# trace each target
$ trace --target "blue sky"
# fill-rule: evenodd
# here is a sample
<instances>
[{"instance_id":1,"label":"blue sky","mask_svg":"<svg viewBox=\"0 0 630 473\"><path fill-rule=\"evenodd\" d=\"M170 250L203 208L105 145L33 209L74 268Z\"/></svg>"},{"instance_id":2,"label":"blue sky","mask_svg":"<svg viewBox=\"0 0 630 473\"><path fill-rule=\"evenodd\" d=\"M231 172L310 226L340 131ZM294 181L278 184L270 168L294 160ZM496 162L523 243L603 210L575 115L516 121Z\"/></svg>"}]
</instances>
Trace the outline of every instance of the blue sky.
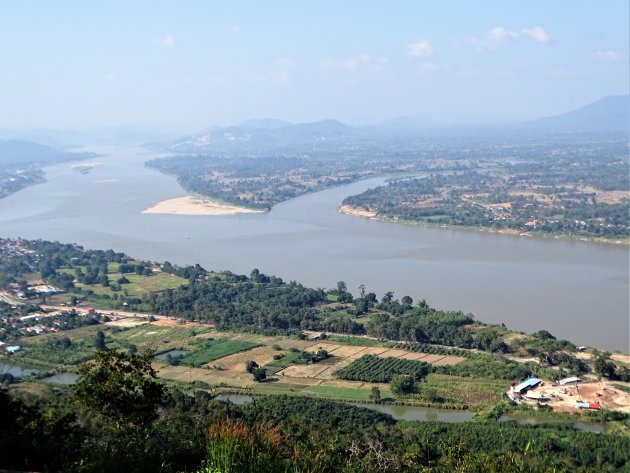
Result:
<instances>
[{"instance_id":1,"label":"blue sky","mask_svg":"<svg viewBox=\"0 0 630 473\"><path fill-rule=\"evenodd\" d=\"M294 121L312 121L331 117L353 124L366 124L402 116L416 116L436 123L497 122L537 117L567 111L606 95L628 93L629 2L625 0L580 1L357 1L261 1L257 2L145 1L0 1L0 128L80 128L128 124L195 130L217 124L231 124L255 117L273 117Z\"/></svg>"}]
</instances>

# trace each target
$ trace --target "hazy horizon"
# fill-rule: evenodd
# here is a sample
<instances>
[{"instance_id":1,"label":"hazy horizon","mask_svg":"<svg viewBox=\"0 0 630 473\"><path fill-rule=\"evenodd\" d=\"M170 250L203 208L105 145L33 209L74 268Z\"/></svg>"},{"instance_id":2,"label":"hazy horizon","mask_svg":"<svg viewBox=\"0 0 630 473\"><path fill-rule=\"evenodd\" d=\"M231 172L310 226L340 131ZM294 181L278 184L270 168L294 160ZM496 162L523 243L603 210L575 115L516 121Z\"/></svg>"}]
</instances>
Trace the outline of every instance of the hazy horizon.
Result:
<instances>
[{"instance_id":1,"label":"hazy horizon","mask_svg":"<svg viewBox=\"0 0 630 473\"><path fill-rule=\"evenodd\" d=\"M275 118L295 123L334 119L359 127L402 117L414 117L434 125L489 124L532 119L567 112L609 95L628 94L628 2L617 1L594 4L586 2L530 2L526 4L442 2L438 5L403 1L386 6L347 2L341 5L327 1L309 5L281 2L272 4L210 5L199 2L176 4L146 2L94 4L67 1L56 4L1 3L0 105L5 111L0 128L18 130L45 128L81 130L125 126L186 133L218 125L234 125L253 118Z\"/></svg>"}]
</instances>

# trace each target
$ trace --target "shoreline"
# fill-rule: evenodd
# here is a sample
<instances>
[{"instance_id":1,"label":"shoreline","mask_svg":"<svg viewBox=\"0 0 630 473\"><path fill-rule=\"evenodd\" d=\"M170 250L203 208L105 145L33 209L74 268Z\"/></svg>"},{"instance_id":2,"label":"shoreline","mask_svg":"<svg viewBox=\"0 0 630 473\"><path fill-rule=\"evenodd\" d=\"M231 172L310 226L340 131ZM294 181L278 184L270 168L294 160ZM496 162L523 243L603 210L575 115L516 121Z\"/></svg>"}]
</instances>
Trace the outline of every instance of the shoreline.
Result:
<instances>
[{"instance_id":1,"label":"shoreline","mask_svg":"<svg viewBox=\"0 0 630 473\"><path fill-rule=\"evenodd\" d=\"M353 207L349 205L341 205L338 209L339 213L352 216L366 218L379 221L414 226L424 226L430 228L445 229L474 232L483 233L490 233L515 236L520 237L532 237L546 239L564 240L622 246L630 247L630 239L612 240L599 237L580 236L576 236L552 233L545 233L526 231L521 231L517 229L495 229L487 227L477 227L461 225L437 224L420 221L406 220L390 217L378 216L376 212Z\"/></svg>"},{"instance_id":2,"label":"shoreline","mask_svg":"<svg viewBox=\"0 0 630 473\"><path fill-rule=\"evenodd\" d=\"M242 214L265 213L265 210L258 210L221 203L213 200L186 195L186 196L178 197L162 201L142 211L143 214L165 214L195 216L220 216Z\"/></svg>"}]
</instances>

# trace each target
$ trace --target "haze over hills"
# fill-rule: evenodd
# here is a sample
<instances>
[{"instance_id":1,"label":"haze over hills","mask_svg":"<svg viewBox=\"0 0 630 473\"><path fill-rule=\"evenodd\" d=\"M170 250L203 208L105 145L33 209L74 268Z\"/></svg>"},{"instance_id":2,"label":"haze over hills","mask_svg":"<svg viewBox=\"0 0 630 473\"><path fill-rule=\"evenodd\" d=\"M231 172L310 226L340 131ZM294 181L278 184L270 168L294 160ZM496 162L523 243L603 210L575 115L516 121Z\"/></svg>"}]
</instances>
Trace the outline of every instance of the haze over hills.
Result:
<instances>
[{"instance_id":1,"label":"haze over hills","mask_svg":"<svg viewBox=\"0 0 630 473\"><path fill-rule=\"evenodd\" d=\"M629 127L630 101L630 95L620 95L616 96L606 96L595 102L591 103L572 111L565 113L533 121L526 124L528 127L564 131L627 131Z\"/></svg>"},{"instance_id":2,"label":"haze over hills","mask_svg":"<svg viewBox=\"0 0 630 473\"><path fill-rule=\"evenodd\" d=\"M325 120L309 123L294 124L287 121L269 118L249 120L238 125L225 127L213 127L180 139L168 145L168 150L187 153L247 150L265 151L276 150L291 146L321 146L325 144L382 141L389 141L399 138L420 137L430 135L469 135L483 132L484 136L496 132L509 132L511 136L515 132L559 132L576 131L599 132L616 132L628 129L628 113L630 102L628 94L623 96L609 96L575 110L558 115L527 122L489 125L449 126L432 122L428 118L410 117L401 117L385 121L373 126L355 127L333 120Z\"/></svg>"},{"instance_id":3,"label":"haze over hills","mask_svg":"<svg viewBox=\"0 0 630 473\"><path fill-rule=\"evenodd\" d=\"M94 155L90 153L71 153L45 145L28 141L10 140L0 141L0 166L18 166L36 164L43 166L55 162L87 158Z\"/></svg>"},{"instance_id":4,"label":"haze over hills","mask_svg":"<svg viewBox=\"0 0 630 473\"><path fill-rule=\"evenodd\" d=\"M168 148L173 151L192 152L210 150L215 151L241 149L254 149L259 150L274 149L289 145L314 145L318 143L330 141L339 141L343 139L351 139L360 134L360 130L335 120L326 120L310 123L293 124L279 120L271 119L251 120L237 126L205 130L201 132L181 139L171 144Z\"/></svg>"}]
</instances>

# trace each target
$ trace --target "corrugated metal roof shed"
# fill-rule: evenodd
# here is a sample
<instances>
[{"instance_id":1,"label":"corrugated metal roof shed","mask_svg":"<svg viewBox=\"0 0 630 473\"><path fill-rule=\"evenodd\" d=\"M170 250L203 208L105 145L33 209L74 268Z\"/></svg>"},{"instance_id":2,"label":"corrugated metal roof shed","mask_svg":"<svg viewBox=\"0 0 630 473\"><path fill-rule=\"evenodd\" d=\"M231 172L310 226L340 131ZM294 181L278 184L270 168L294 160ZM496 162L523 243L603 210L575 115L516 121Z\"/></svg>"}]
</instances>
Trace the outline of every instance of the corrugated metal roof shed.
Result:
<instances>
[{"instance_id":1,"label":"corrugated metal roof shed","mask_svg":"<svg viewBox=\"0 0 630 473\"><path fill-rule=\"evenodd\" d=\"M562 379L558 382L560 385L564 385L573 383L580 382L580 379L577 377L569 377L567 378Z\"/></svg>"},{"instance_id":2,"label":"corrugated metal roof shed","mask_svg":"<svg viewBox=\"0 0 630 473\"><path fill-rule=\"evenodd\" d=\"M525 390L525 389L529 389L534 387L541 383L541 380L537 378L530 378L515 386L514 390L519 393Z\"/></svg>"}]
</instances>

